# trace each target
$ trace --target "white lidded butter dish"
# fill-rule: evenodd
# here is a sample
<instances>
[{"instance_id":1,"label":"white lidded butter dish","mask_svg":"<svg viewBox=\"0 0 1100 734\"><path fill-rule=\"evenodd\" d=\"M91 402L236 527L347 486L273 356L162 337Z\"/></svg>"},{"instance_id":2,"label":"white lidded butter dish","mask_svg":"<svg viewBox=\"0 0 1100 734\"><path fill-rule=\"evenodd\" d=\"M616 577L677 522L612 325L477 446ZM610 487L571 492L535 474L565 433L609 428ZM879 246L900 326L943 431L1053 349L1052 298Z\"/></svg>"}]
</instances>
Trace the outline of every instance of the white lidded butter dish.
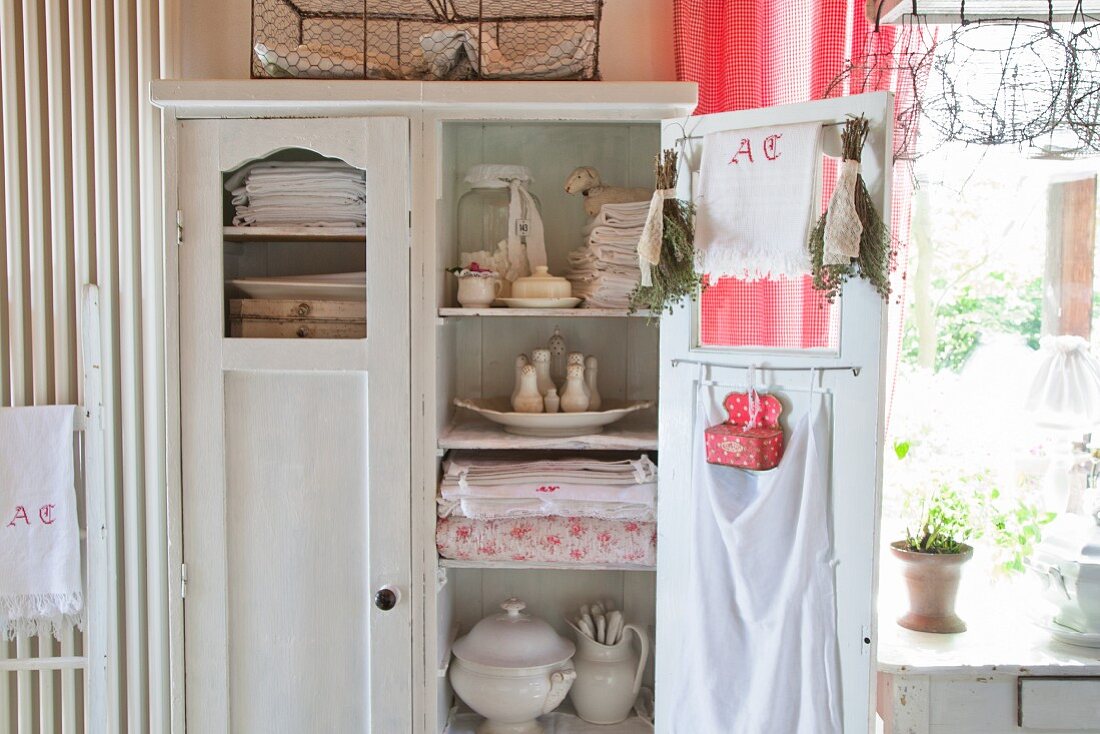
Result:
<instances>
[{"instance_id":1,"label":"white lidded butter dish","mask_svg":"<svg viewBox=\"0 0 1100 734\"><path fill-rule=\"evenodd\" d=\"M536 266L533 275L518 278L512 283L511 298L516 299L567 299L572 297L572 285L566 278L550 275L547 266Z\"/></svg>"}]
</instances>

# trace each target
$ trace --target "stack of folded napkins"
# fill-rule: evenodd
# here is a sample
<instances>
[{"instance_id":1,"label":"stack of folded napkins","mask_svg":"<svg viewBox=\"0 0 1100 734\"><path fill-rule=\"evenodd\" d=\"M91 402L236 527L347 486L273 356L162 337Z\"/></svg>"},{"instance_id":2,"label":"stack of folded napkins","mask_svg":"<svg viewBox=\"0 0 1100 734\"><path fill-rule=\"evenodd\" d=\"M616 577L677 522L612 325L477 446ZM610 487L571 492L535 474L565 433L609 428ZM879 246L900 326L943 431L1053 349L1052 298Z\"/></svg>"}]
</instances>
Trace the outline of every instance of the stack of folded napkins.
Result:
<instances>
[{"instance_id":1,"label":"stack of folded napkins","mask_svg":"<svg viewBox=\"0 0 1100 734\"><path fill-rule=\"evenodd\" d=\"M241 170L226 182L225 187L231 194L235 209L234 226L310 226L365 227L365 172L337 161L315 161L311 162L260 162Z\"/></svg>"},{"instance_id":2,"label":"stack of folded napkins","mask_svg":"<svg viewBox=\"0 0 1100 734\"><path fill-rule=\"evenodd\" d=\"M650 565L655 563L656 523L656 467L646 456L595 458L590 454L549 459L521 452L498 452L490 456L468 452L453 452L445 464L438 501L437 546L442 557L463 560L492 560L599 564L604 563Z\"/></svg>"},{"instance_id":3,"label":"stack of folded napkins","mask_svg":"<svg viewBox=\"0 0 1100 734\"><path fill-rule=\"evenodd\" d=\"M630 295L640 280L637 247L649 208L649 201L618 204L605 204L585 230L586 238L585 246L570 253L568 257L571 269L566 277L573 283L573 295L584 298L588 307L603 308L627 308L630 303Z\"/></svg>"}]
</instances>

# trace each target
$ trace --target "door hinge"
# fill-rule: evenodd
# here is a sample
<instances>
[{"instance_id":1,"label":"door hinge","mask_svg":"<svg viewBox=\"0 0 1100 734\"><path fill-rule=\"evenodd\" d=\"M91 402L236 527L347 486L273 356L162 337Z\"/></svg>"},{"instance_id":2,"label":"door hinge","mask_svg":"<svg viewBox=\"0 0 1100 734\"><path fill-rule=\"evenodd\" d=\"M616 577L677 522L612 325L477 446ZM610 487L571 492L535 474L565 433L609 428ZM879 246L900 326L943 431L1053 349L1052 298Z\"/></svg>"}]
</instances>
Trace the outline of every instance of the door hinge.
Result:
<instances>
[{"instance_id":1,"label":"door hinge","mask_svg":"<svg viewBox=\"0 0 1100 734\"><path fill-rule=\"evenodd\" d=\"M870 655L871 644L872 640L869 626L863 625L861 628L861 654L865 656Z\"/></svg>"},{"instance_id":2,"label":"door hinge","mask_svg":"<svg viewBox=\"0 0 1100 734\"><path fill-rule=\"evenodd\" d=\"M181 585L180 589L181 593L181 598L186 598L188 579L187 569L187 565L185 563L181 565Z\"/></svg>"},{"instance_id":3,"label":"door hinge","mask_svg":"<svg viewBox=\"0 0 1100 734\"><path fill-rule=\"evenodd\" d=\"M183 240L183 233L182 212L178 209L176 213L177 237L177 246L181 245Z\"/></svg>"}]
</instances>

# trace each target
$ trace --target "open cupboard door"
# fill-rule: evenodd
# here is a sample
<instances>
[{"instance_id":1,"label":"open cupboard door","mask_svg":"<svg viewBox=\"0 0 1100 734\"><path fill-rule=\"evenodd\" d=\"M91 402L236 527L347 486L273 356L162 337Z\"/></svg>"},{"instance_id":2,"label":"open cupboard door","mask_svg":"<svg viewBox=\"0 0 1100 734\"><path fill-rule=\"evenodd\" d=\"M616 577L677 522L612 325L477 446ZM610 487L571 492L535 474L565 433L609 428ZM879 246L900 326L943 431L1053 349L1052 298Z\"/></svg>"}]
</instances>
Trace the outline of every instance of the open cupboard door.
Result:
<instances>
[{"instance_id":1,"label":"open cupboard door","mask_svg":"<svg viewBox=\"0 0 1100 734\"><path fill-rule=\"evenodd\" d=\"M409 263L409 119L375 118L185 120L179 123L179 329L182 498L184 668L186 727L190 732L412 732L412 679L410 502ZM269 169L292 163L311 167L311 173L294 172L300 189L352 222L325 226L283 225L243 226L233 195L254 161ZM234 283L279 281L280 295L255 295L254 302L280 305L280 318L261 334L239 333L233 326L234 307L248 302ZM366 208L351 215L317 192L346 190L365 178L365 193L343 199ZM358 321L321 317L355 310ZM360 295L337 297L331 284ZM309 283L320 295L302 293L302 277ZM347 282L328 280L335 273L348 276ZM279 196L293 194L283 182Z\"/></svg>"},{"instance_id":2,"label":"open cupboard door","mask_svg":"<svg viewBox=\"0 0 1100 734\"><path fill-rule=\"evenodd\" d=\"M703 441L695 429L696 393L700 379L716 383L718 393L745 390L748 365L762 366L756 382L779 396L784 408L786 437L809 406L811 372L801 368L854 366L858 371L836 369L817 373L831 438L828 514L835 566L836 610L843 729L850 734L873 731L875 680L875 606L884 419L887 304L866 280L850 279L833 308L834 320L823 341L795 348L767 338L730 345L703 331L708 319L750 319L753 314L725 304L688 303L662 318L660 341L660 475L658 545L657 642L656 731L681 734L666 694L690 665L679 653L685 609L697 602L684 594L684 579L691 563L693 460ZM670 120L663 126L662 147L686 151L691 171L698 172L708 133L802 123L822 124L825 154L840 156L839 124L850 116L865 115L871 126L862 157L862 174L877 210L889 221L892 154L893 95L883 92L807 103ZM693 177L681 174L678 184L681 198L692 196ZM729 609L710 609L707 614L713 625L721 625ZM791 541L791 533L776 527L773 542L778 546ZM708 673L720 687L724 672L712 669ZM785 311L781 298L770 319ZM731 664L753 666L752 658ZM803 308L802 296L789 310ZM783 701L784 691L775 691L776 701Z\"/></svg>"}]
</instances>

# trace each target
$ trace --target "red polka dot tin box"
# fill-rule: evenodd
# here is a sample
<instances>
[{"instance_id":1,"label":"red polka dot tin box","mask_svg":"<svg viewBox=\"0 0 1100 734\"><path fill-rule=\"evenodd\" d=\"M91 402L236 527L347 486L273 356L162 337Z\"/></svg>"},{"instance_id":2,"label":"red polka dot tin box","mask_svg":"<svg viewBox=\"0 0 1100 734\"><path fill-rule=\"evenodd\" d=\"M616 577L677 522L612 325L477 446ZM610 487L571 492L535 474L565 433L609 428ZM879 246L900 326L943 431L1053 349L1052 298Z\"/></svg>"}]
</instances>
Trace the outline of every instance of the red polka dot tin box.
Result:
<instances>
[{"instance_id":1,"label":"red polka dot tin box","mask_svg":"<svg viewBox=\"0 0 1100 734\"><path fill-rule=\"evenodd\" d=\"M729 416L727 422L705 429L706 454L708 463L752 470L768 470L778 465L783 453L783 434L778 421L783 407L775 396L749 392L729 393L723 402Z\"/></svg>"}]
</instances>

